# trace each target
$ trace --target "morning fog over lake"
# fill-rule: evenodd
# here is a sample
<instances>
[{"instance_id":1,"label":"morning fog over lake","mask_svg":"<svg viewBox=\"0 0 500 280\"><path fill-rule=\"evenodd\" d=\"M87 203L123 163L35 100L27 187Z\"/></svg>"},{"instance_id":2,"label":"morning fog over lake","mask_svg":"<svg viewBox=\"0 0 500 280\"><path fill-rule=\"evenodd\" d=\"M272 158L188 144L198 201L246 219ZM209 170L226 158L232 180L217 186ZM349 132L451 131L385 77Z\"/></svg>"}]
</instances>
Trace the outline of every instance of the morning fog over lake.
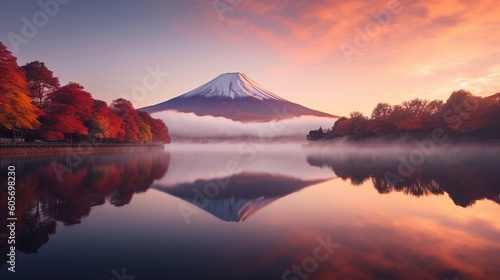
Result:
<instances>
[{"instance_id":1,"label":"morning fog over lake","mask_svg":"<svg viewBox=\"0 0 500 280\"><path fill-rule=\"evenodd\" d=\"M498 219L500 208L500 147L492 145L439 145L423 150L417 145L348 144L304 146L300 143L253 142L181 143L167 145L164 150L107 154L71 154L60 156L1 158L1 169L15 164L17 176L17 210L20 214L17 223L17 279L49 279L42 275L57 275L58 279L109 279L98 275L115 275L121 279L231 279L491 279L500 274L500 225ZM8 257L2 255L2 275L6 274ZM2 251L7 251L7 242L1 242Z\"/></svg>"}]
</instances>

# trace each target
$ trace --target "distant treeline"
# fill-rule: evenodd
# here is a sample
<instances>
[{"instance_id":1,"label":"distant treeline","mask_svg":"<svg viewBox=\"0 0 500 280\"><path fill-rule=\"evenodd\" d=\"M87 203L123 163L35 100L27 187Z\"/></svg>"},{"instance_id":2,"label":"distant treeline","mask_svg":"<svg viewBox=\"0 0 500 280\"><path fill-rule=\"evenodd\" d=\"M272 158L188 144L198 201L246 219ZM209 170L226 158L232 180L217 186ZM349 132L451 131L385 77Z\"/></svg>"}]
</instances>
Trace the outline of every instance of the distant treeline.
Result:
<instances>
[{"instance_id":1,"label":"distant treeline","mask_svg":"<svg viewBox=\"0 0 500 280\"><path fill-rule=\"evenodd\" d=\"M103 101L93 99L91 94L81 85L71 82L61 87L58 79L42 62L36 61L28 63L21 67L17 64L17 60L1 41L0 43L0 138L10 138L21 141L28 140L62 141L66 140L79 141L97 141L128 143L149 143L153 142L170 143L168 128L162 120L152 118L148 113L136 110L130 101L122 98L112 101L110 105Z\"/></svg>"},{"instance_id":2,"label":"distant treeline","mask_svg":"<svg viewBox=\"0 0 500 280\"><path fill-rule=\"evenodd\" d=\"M337 120L331 129L321 129L309 131L308 140L312 141L321 140L328 140L344 138L348 140L359 140L371 138L385 138L390 139L424 137L428 136L437 130L448 137L458 140L493 139L500 139L500 93L485 97L478 97L465 90L460 90L452 93L446 102L439 100L432 101L419 99L404 102L400 105L392 106L386 103L379 103L374 109L370 118L359 112L352 112L349 117L343 117Z\"/></svg>"}]
</instances>

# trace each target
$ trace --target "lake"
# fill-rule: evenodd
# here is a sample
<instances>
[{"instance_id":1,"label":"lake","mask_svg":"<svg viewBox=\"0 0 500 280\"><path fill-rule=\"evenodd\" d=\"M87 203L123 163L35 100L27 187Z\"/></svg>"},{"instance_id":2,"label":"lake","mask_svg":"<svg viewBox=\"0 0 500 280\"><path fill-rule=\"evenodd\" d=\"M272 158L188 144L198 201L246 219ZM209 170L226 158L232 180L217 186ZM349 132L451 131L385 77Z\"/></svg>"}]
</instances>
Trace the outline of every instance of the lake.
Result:
<instances>
[{"instance_id":1,"label":"lake","mask_svg":"<svg viewBox=\"0 0 500 280\"><path fill-rule=\"evenodd\" d=\"M181 279L500 279L500 147L467 145L430 147L383 145L339 145L327 147L305 147L298 143L225 143L183 143L167 145L163 151L41 157L0 159L0 181L6 186L8 165L16 167L16 246L15 273L8 272L7 217L7 188L1 189L0 217L1 279L113 279L118 280Z\"/></svg>"}]
</instances>

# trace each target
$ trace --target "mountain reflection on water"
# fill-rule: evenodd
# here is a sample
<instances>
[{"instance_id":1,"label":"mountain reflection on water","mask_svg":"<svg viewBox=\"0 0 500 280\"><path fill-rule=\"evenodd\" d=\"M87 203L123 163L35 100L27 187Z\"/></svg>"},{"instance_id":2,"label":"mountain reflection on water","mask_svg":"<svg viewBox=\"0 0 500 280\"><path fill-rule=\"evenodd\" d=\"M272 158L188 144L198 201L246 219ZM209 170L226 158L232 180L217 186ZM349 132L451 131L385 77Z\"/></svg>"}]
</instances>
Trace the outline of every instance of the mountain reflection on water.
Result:
<instances>
[{"instance_id":1,"label":"mountain reflection on water","mask_svg":"<svg viewBox=\"0 0 500 280\"><path fill-rule=\"evenodd\" d=\"M153 186L157 189L171 195L176 196L210 213L221 220L239 222L247 219L261 209L278 199L311 185L319 183L326 180L302 180L297 178L280 175L264 173L254 173L244 172L242 173L223 178L216 178L209 180L196 180L195 182L178 184L172 187L159 185ZM214 182L220 182L220 185L215 185Z\"/></svg>"},{"instance_id":2,"label":"mountain reflection on water","mask_svg":"<svg viewBox=\"0 0 500 280\"><path fill-rule=\"evenodd\" d=\"M405 147L395 148L381 145L375 146L335 148L311 149L307 159L308 163L313 166L330 168L339 177L345 180L349 179L353 186L362 185L366 180L371 180L374 186L381 195L395 191L413 196L442 195L446 192L456 205L466 207L473 205L477 200L488 199L500 204L500 177L498 173L500 169L500 147L483 147L463 145L444 147L431 153L421 153L414 147Z\"/></svg>"},{"instance_id":3,"label":"mountain reflection on water","mask_svg":"<svg viewBox=\"0 0 500 280\"><path fill-rule=\"evenodd\" d=\"M263 145L260 150L234 144L169 145L165 151L135 152L119 154L85 155L80 164L68 171L63 165L74 156L0 159L0 168L5 171L8 165L16 165L17 189L17 246L20 269L17 279L36 279L37 273L53 274L52 279L110 279L109 270L124 267L139 279L280 279L283 273L312 254L318 238L330 236L332 241L341 245L310 277L310 279L456 279L489 279L500 272L495 262L500 253L499 229L496 217L500 191L500 148L463 147L442 149L426 156L424 161L399 180L393 180L401 173L398 169L411 152L411 147L335 147L307 148L279 143ZM0 273L5 271L7 243L1 242ZM195 212L188 225L179 210L182 205ZM0 190L1 208L7 209L6 188ZM0 223L6 223L6 212L0 211ZM0 224L0 234L5 232L5 224ZM0 178L5 182L7 173L2 172Z\"/></svg>"}]
</instances>

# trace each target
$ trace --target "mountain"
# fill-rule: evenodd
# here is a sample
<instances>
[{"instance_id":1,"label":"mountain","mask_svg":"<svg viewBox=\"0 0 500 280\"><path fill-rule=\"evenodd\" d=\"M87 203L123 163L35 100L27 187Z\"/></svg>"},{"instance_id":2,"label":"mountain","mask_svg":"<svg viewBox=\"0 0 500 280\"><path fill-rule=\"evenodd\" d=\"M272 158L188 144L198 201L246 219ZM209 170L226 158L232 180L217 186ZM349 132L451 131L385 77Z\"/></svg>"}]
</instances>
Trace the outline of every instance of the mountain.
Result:
<instances>
[{"instance_id":1,"label":"mountain","mask_svg":"<svg viewBox=\"0 0 500 280\"><path fill-rule=\"evenodd\" d=\"M227 73L221 75L193 90L164 102L154 105L142 108L140 109L151 114L167 110L174 110L180 112L193 113L199 116L208 116L223 117L237 121L244 122L265 122L307 115L312 116L337 118L337 116L314 110L289 101L278 96L265 89L244 74L240 73Z\"/></svg>"},{"instance_id":2,"label":"mountain","mask_svg":"<svg viewBox=\"0 0 500 280\"><path fill-rule=\"evenodd\" d=\"M265 173L258 173L244 172L227 177L210 180L197 180L192 183L187 183L171 185L154 184L153 188L160 191L180 198L224 221L237 222L244 221L273 202L283 197L298 191L309 186L328 180L324 179L304 180L288 176ZM227 186L222 187L217 189L217 193L212 199L205 196L206 189L207 185L214 184L214 182L228 182Z\"/></svg>"}]
</instances>

